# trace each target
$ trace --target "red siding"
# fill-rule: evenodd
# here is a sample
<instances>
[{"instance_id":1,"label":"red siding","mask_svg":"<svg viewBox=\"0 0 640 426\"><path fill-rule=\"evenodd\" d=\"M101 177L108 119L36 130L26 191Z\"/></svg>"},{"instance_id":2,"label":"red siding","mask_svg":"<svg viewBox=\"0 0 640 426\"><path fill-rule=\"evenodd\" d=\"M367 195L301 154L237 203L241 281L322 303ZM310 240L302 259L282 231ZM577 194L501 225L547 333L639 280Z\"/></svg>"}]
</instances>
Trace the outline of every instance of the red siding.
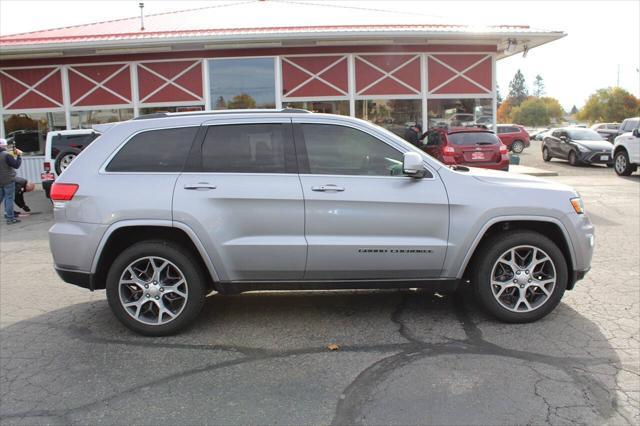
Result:
<instances>
[{"instance_id":1,"label":"red siding","mask_svg":"<svg viewBox=\"0 0 640 426\"><path fill-rule=\"evenodd\" d=\"M0 86L2 90L3 109L59 108L63 106L62 95L62 89L61 72L59 68L52 67L50 68L39 68L2 70L0 73Z\"/></svg>"},{"instance_id":2,"label":"red siding","mask_svg":"<svg viewBox=\"0 0 640 426\"><path fill-rule=\"evenodd\" d=\"M428 57L428 80L429 92L433 94L486 94L491 93L493 77L492 72L492 60L491 56L485 55L446 55L433 55Z\"/></svg>"},{"instance_id":3,"label":"red siding","mask_svg":"<svg viewBox=\"0 0 640 426\"><path fill-rule=\"evenodd\" d=\"M291 97L348 96L348 62L346 56L315 56L313 57L282 57L282 66L283 96Z\"/></svg>"},{"instance_id":4,"label":"red siding","mask_svg":"<svg viewBox=\"0 0 640 426\"><path fill-rule=\"evenodd\" d=\"M421 93L420 60L418 55L363 55L355 58L356 92L359 95L418 95Z\"/></svg>"},{"instance_id":5,"label":"red siding","mask_svg":"<svg viewBox=\"0 0 640 426\"><path fill-rule=\"evenodd\" d=\"M159 62L148 62L139 64L138 71L139 94L141 103L172 102L192 101L197 102L203 102L202 71L202 63L199 61L189 61Z\"/></svg>"},{"instance_id":6,"label":"red siding","mask_svg":"<svg viewBox=\"0 0 640 426\"><path fill-rule=\"evenodd\" d=\"M92 106L126 104L131 103L131 90L130 67L126 64L111 64L107 65L92 65L86 66L70 67L68 72L70 95L70 101L73 106Z\"/></svg>"}]
</instances>

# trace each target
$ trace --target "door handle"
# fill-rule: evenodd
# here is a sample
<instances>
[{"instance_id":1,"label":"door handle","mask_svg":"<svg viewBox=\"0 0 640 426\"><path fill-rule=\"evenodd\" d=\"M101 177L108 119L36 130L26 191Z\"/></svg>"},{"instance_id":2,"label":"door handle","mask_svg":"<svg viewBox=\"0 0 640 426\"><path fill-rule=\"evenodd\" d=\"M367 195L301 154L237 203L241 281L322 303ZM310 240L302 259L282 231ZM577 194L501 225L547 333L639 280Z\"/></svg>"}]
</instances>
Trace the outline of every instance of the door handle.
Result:
<instances>
[{"instance_id":1,"label":"door handle","mask_svg":"<svg viewBox=\"0 0 640 426\"><path fill-rule=\"evenodd\" d=\"M333 184L329 184L325 185L315 186L311 187L312 191L321 192L341 192L345 190L345 188L337 186Z\"/></svg>"},{"instance_id":2,"label":"door handle","mask_svg":"<svg viewBox=\"0 0 640 426\"><path fill-rule=\"evenodd\" d=\"M200 182L196 183L189 183L184 185L184 189L191 190L209 190L216 189L216 186L211 184L207 182Z\"/></svg>"}]
</instances>

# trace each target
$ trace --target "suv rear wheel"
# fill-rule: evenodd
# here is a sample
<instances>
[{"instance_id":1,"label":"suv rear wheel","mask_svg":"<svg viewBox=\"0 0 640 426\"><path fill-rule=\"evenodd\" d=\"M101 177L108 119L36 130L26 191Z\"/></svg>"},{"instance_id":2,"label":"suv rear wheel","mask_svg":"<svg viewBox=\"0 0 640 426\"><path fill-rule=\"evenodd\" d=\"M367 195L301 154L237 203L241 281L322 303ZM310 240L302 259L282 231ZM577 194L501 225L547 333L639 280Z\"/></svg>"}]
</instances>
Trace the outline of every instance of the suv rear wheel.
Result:
<instances>
[{"instance_id":1,"label":"suv rear wheel","mask_svg":"<svg viewBox=\"0 0 640 426\"><path fill-rule=\"evenodd\" d=\"M525 147L525 143L519 140L517 140L512 143L511 148L514 153L518 154L522 153Z\"/></svg>"},{"instance_id":2,"label":"suv rear wheel","mask_svg":"<svg viewBox=\"0 0 640 426\"><path fill-rule=\"evenodd\" d=\"M124 251L115 259L108 272L106 286L108 302L116 317L127 327L136 332L150 336L162 336L175 333L188 325L197 317L203 305L205 296L205 278L201 268L184 254L185 250L164 241L147 241L135 244Z\"/></svg>"},{"instance_id":3,"label":"suv rear wheel","mask_svg":"<svg viewBox=\"0 0 640 426\"><path fill-rule=\"evenodd\" d=\"M563 295L567 285L568 271L564 256L558 247L545 236L531 231L515 231L497 235L482 244L478 252L482 254L476 261L472 276L472 280L482 306L492 315L505 322L516 323L532 322L544 317L556 307Z\"/></svg>"}]
</instances>

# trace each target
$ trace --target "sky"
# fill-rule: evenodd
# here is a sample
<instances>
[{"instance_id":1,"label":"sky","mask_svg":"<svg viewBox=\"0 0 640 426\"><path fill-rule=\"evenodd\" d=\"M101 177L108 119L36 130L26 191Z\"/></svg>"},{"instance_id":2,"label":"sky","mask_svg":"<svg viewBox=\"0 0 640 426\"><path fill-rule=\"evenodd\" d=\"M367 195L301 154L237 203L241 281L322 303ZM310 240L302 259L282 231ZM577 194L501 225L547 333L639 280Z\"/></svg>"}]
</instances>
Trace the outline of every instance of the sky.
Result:
<instances>
[{"instance_id":1,"label":"sky","mask_svg":"<svg viewBox=\"0 0 640 426\"><path fill-rule=\"evenodd\" d=\"M575 104L579 109L591 94L598 89L617 85L618 81L620 86L640 98L640 0L616 1L554 1L550 0L532 1L382 1L333 1L351 6L401 11L424 18L425 23L472 24L493 25L497 24L528 25L534 28L567 32L566 37L531 50L525 59L520 54L499 61L497 68L498 84L503 97L507 95L509 83L518 68L524 73L531 93L535 75L540 74L544 80L546 95L556 97L568 111ZM4 35L134 16L139 14L138 1L127 0L107 1L74 0L68 1L0 0L0 34ZM215 2L207 1L146 0L144 13L149 14L207 6ZM357 13L353 13L354 23L357 23Z\"/></svg>"}]
</instances>

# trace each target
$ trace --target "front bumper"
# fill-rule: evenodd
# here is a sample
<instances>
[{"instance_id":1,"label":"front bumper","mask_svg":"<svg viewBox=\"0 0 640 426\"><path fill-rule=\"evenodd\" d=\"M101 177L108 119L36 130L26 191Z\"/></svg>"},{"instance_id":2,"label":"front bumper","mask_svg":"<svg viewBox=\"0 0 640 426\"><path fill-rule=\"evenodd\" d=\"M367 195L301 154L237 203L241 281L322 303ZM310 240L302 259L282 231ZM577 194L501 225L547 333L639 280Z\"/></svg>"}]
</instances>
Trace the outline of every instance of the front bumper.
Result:
<instances>
[{"instance_id":1,"label":"front bumper","mask_svg":"<svg viewBox=\"0 0 640 426\"><path fill-rule=\"evenodd\" d=\"M579 161L584 163L593 164L613 164L613 157L611 152L596 152L590 151L592 152L579 152Z\"/></svg>"}]
</instances>

